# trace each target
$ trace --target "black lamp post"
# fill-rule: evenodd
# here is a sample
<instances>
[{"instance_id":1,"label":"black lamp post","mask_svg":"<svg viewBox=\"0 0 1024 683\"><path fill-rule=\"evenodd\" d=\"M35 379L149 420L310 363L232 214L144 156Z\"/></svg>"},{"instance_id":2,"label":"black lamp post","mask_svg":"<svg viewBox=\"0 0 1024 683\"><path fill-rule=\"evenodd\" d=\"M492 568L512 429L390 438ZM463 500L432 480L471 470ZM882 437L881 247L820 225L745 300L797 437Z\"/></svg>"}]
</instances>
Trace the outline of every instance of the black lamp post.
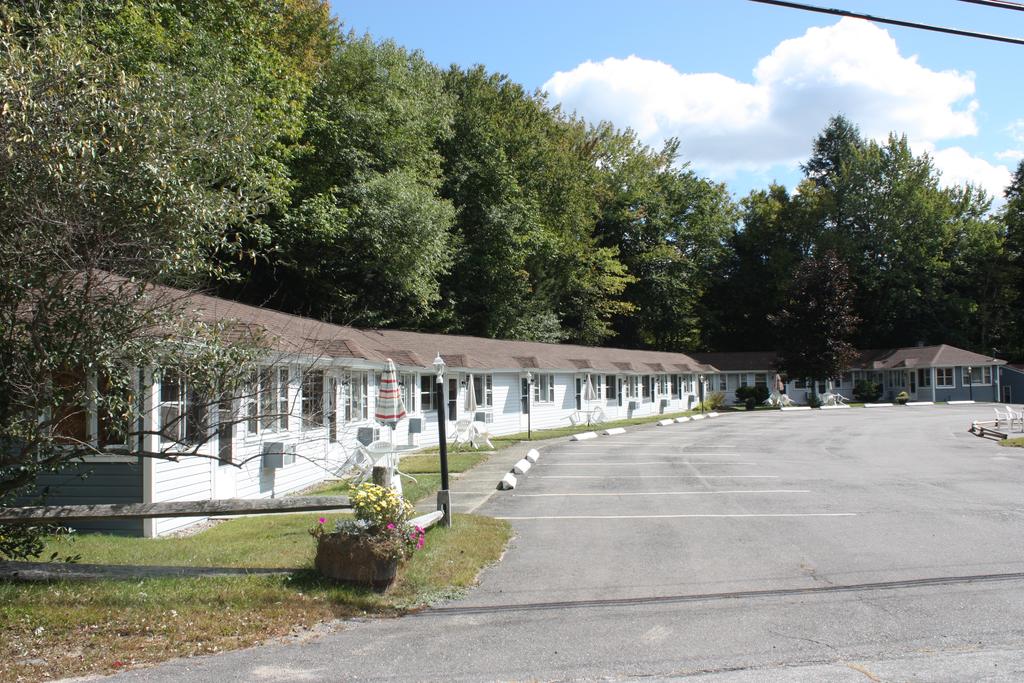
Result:
<instances>
[{"instance_id":1,"label":"black lamp post","mask_svg":"<svg viewBox=\"0 0 1024 683\"><path fill-rule=\"evenodd\" d=\"M526 408L528 423L528 440L532 440L532 395L533 391L532 389L534 377L532 371L527 371L526 375L527 385L527 401Z\"/></svg>"},{"instance_id":2,"label":"black lamp post","mask_svg":"<svg viewBox=\"0 0 1024 683\"><path fill-rule=\"evenodd\" d=\"M973 401L973 370L972 366L967 366L967 371L969 391L969 399Z\"/></svg>"},{"instance_id":3,"label":"black lamp post","mask_svg":"<svg viewBox=\"0 0 1024 683\"><path fill-rule=\"evenodd\" d=\"M704 388L705 379L704 375L699 375L698 378L699 383L698 387L699 401L699 405L702 416L704 412L704 404L705 386Z\"/></svg>"},{"instance_id":4,"label":"black lamp post","mask_svg":"<svg viewBox=\"0 0 1024 683\"><path fill-rule=\"evenodd\" d=\"M447 454L446 419L445 411L444 388L445 363L438 353L433 364L436 376L437 400L438 433L441 475L441 487L437 496L437 507L443 514L441 522L442 526L451 528L451 500L449 486L449 476Z\"/></svg>"}]
</instances>

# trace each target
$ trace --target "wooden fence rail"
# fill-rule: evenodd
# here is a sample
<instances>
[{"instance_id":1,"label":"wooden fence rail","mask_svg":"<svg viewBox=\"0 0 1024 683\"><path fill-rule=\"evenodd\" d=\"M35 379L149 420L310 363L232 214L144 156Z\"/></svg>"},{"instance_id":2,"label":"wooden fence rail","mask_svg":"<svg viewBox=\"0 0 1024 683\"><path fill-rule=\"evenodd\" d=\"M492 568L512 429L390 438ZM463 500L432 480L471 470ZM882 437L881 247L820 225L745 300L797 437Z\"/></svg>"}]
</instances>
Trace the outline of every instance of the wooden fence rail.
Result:
<instances>
[{"instance_id":1,"label":"wooden fence rail","mask_svg":"<svg viewBox=\"0 0 1024 683\"><path fill-rule=\"evenodd\" d=\"M0 524L21 524L66 522L91 519L121 519L224 516L307 512L346 509L352 508L349 498L341 496L306 496L274 499L232 499L147 503L79 505L0 508Z\"/></svg>"}]
</instances>

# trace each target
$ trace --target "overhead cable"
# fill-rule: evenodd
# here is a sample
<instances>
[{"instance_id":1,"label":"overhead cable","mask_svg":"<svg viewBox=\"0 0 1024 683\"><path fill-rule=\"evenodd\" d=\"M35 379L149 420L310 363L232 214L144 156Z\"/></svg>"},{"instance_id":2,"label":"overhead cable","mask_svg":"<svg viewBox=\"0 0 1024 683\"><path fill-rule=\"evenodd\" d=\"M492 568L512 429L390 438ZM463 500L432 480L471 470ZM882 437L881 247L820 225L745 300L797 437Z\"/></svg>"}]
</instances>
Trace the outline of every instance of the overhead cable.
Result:
<instances>
[{"instance_id":1,"label":"overhead cable","mask_svg":"<svg viewBox=\"0 0 1024 683\"><path fill-rule=\"evenodd\" d=\"M955 35L1020 45L1024 45L1024 39L965 30L961 29L880 17L833 8L828 8L783 0L749 0L753 2L838 16L863 19L869 21L909 28L913 28Z\"/></svg>"}]
</instances>

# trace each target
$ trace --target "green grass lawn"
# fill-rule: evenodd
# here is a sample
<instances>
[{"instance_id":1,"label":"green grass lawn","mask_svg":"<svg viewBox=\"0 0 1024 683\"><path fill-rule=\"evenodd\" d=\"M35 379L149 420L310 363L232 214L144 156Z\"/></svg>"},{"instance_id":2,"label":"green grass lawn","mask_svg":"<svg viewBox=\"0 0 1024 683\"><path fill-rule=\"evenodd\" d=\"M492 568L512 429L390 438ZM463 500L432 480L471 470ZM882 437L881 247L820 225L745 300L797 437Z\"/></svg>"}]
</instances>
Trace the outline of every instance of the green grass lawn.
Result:
<instances>
[{"instance_id":1,"label":"green grass lawn","mask_svg":"<svg viewBox=\"0 0 1024 683\"><path fill-rule=\"evenodd\" d=\"M276 576L203 577L37 583L0 582L0 681L32 680L105 673L147 663L244 647L331 619L361 614L396 614L439 599L455 596L473 584L481 568L497 561L511 536L511 527L504 521L469 515L455 515L452 529L434 528L428 532L426 546L401 567L395 584L385 593L334 584L318 577L312 570L313 542L307 530L315 521L315 515L297 514L232 520L188 538L142 539L92 535L53 543L47 548L81 554L81 562L289 568L296 571Z\"/></svg>"},{"instance_id":2,"label":"green grass lawn","mask_svg":"<svg viewBox=\"0 0 1024 683\"><path fill-rule=\"evenodd\" d=\"M1024 448L1024 437L1013 437L1004 439L999 442L1000 445L1006 447L1020 447Z\"/></svg>"}]
</instances>

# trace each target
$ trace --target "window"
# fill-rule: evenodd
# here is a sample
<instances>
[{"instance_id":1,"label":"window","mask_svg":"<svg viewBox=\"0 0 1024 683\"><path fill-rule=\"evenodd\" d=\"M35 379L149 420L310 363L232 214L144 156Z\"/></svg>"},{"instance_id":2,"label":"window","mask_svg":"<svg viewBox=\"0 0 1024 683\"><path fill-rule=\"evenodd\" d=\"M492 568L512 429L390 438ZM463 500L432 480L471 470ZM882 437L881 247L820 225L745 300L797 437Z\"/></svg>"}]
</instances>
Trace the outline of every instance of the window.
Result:
<instances>
[{"instance_id":1,"label":"window","mask_svg":"<svg viewBox=\"0 0 1024 683\"><path fill-rule=\"evenodd\" d=\"M540 374L535 376L534 387L534 402L539 403L553 403L555 400L555 383L553 374Z\"/></svg>"},{"instance_id":2,"label":"window","mask_svg":"<svg viewBox=\"0 0 1024 683\"><path fill-rule=\"evenodd\" d=\"M727 377L724 373L719 376L719 391L723 392L727 391Z\"/></svg>"},{"instance_id":3,"label":"window","mask_svg":"<svg viewBox=\"0 0 1024 683\"><path fill-rule=\"evenodd\" d=\"M755 387L763 387L767 388L767 374L763 373L759 373L754 375L754 383Z\"/></svg>"},{"instance_id":4,"label":"window","mask_svg":"<svg viewBox=\"0 0 1024 683\"><path fill-rule=\"evenodd\" d=\"M616 385L616 377L613 375L608 375L604 377L605 393L605 398L611 400L617 398Z\"/></svg>"},{"instance_id":5,"label":"window","mask_svg":"<svg viewBox=\"0 0 1024 683\"><path fill-rule=\"evenodd\" d=\"M364 372L351 372L348 377L348 385L347 398L345 402L345 421L350 423L368 419L368 374Z\"/></svg>"},{"instance_id":6,"label":"window","mask_svg":"<svg viewBox=\"0 0 1024 683\"><path fill-rule=\"evenodd\" d=\"M435 376L426 374L420 374L420 410L424 412L436 410L436 405L434 400L436 391L437 382Z\"/></svg>"},{"instance_id":7,"label":"window","mask_svg":"<svg viewBox=\"0 0 1024 683\"><path fill-rule=\"evenodd\" d=\"M659 378L659 385L658 392L659 396L668 396L670 393L670 386L669 375L662 374Z\"/></svg>"},{"instance_id":8,"label":"window","mask_svg":"<svg viewBox=\"0 0 1024 683\"><path fill-rule=\"evenodd\" d=\"M954 388L954 379L953 368L948 367L946 368L936 368L936 386L939 388Z\"/></svg>"},{"instance_id":9,"label":"window","mask_svg":"<svg viewBox=\"0 0 1024 683\"><path fill-rule=\"evenodd\" d=\"M165 370L162 375L160 385L159 413L161 439L166 442L195 445L201 443L207 435L207 406L183 380L175 370Z\"/></svg>"},{"instance_id":10,"label":"window","mask_svg":"<svg viewBox=\"0 0 1024 683\"><path fill-rule=\"evenodd\" d=\"M324 427L324 372L320 370L306 371L302 379L301 412L303 429L311 429Z\"/></svg>"},{"instance_id":11,"label":"window","mask_svg":"<svg viewBox=\"0 0 1024 683\"><path fill-rule=\"evenodd\" d=\"M52 380L53 384L52 389L60 405L54 410L52 430L57 442L74 445L79 445L90 441L88 425L89 415L84 405L78 401L86 390L85 374L80 371L66 371L56 373Z\"/></svg>"},{"instance_id":12,"label":"window","mask_svg":"<svg viewBox=\"0 0 1024 683\"><path fill-rule=\"evenodd\" d=\"M643 402L647 402L651 401L653 380L652 376L648 375L644 375L641 379L642 393L642 398Z\"/></svg>"},{"instance_id":13,"label":"window","mask_svg":"<svg viewBox=\"0 0 1024 683\"><path fill-rule=\"evenodd\" d=\"M288 401L289 371L285 366L275 368L266 368L253 376L243 398L247 401L247 431L251 434L257 434L260 429L267 431L286 431L289 426L288 416L290 411Z\"/></svg>"},{"instance_id":14,"label":"window","mask_svg":"<svg viewBox=\"0 0 1024 683\"><path fill-rule=\"evenodd\" d=\"M525 376L520 378L521 390L521 413L526 415L529 411L529 399L530 383Z\"/></svg>"},{"instance_id":15,"label":"window","mask_svg":"<svg viewBox=\"0 0 1024 683\"><path fill-rule=\"evenodd\" d=\"M474 385L474 391L477 404L480 409L493 408L493 394L492 375L472 374Z\"/></svg>"},{"instance_id":16,"label":"window","mask_svg":"<svg viewBox=\"0 0 1024 683\"><path fill-rule=\"evenodd\" d=\"M805 378L801 378L794 381L794 388L799 389L807 389L807 381Z\"/></svg>"},{"instance_id":17,"label":"window","mask_svg":"<svg viewBox=\"0 0 1024 683\"><path fill-rule=\"evenodd\" d=\"M416 406L415 402L416 394L416 375L411 373L400 373L399 378L400 388L407 413L416 412Z\"/></svg>"},{"instance_id":18,"label":"window","mask_svg":"<svg viewBox=\"0 0 1024 683\"><path fill-rule=\"evenodd\" d=\"M931 373L930 369L918 369L918 387L931 387Z\"/></svg>"},{"instance_id":19,"label":"window","mask_svg":"<svg viewBox=\"0 0 1024 683\"><path fill-rule=\"evenodd\" d=\"M640 381L640 377L634 375L628 378L628 389L627 398L631 398L634 399L639 397L639 389L638 385Z\"/></svg>"},{"instance_id":20,"label":"window","mask_svg":"<svg viewBox=\"0 0 1024 683\"><path fill-rule=\"evenodd\" d=\"M992 370L991 366L986 366L982 367L972 367L969 377L966 366L963 372L963 378L964 384L984 385L988 385L992 383Z\"/></svg>"},{"instance_id":21,"label":"window","mask_svg":"<svg viewBox=\"0 0 1024 683\"><path fill-rule=\"evenodd\" d=\"M96 430L98 447L103 448L113 446L127 447L128 437L130 427L123 416L116 416L110 412L109 407L112 398L115 403L121 403L130 405L134 402L131 391L123 387L113 387L109 378L103 377L97 383L97 400L98 405L96 413L97 421Z\"/></svg>"}]
</instances>

